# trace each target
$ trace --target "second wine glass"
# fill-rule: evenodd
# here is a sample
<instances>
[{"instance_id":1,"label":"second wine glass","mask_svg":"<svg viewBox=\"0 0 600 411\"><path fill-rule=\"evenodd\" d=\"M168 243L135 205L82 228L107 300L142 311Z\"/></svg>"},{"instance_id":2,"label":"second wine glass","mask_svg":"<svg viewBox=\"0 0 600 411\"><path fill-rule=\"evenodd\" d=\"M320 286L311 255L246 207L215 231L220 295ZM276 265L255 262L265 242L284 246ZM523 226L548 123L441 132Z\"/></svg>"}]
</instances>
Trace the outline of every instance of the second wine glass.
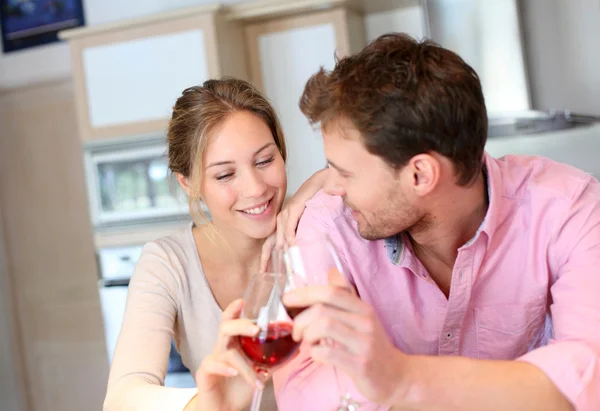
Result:
<instances>
[{"instance_id":1,"label":"second wine glass","mask_svg":"<svg viewBox=\"0 0 600 411\"><path fill-rule=\"evenodd\" d=\"M318 234L309 239L300 240L294 245L288 247L281 253L283 262L288 278L286 285L286 290L312 285L333 285L345 289L350 292L352 286L345 275L339 255L329 237L324 234ZM333 368L338 390L342 393L336 411L354 411L359 409L360 404L353 400L348 390L341 384L337 368ZM292 319L308 307L286 307L287 312ZM325 342L325 344L333 344L330 340Z\"/></svg>"}]
</instances>

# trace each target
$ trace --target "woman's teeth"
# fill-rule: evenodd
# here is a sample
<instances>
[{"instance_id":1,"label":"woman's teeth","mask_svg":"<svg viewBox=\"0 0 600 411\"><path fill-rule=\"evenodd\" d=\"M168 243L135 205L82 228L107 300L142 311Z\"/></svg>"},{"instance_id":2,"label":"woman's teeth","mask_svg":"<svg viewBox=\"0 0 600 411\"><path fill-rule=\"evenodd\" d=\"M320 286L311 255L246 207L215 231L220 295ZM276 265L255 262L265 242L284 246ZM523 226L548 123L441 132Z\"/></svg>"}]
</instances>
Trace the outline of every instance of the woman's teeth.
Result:
<instances>
[{"instance_id":1,"label":"woman's teeth","mask_svg":"<svg viewBox=\"0 0 600 411\"><path fill-rule=\"evenodd\" d=\"M263 205L263 206L251 209L245 210L243 210L244 213L251 214L259 214L263 213L266 209L269 203L270 202L268 202Z\"/></svg>"}]
</instances>

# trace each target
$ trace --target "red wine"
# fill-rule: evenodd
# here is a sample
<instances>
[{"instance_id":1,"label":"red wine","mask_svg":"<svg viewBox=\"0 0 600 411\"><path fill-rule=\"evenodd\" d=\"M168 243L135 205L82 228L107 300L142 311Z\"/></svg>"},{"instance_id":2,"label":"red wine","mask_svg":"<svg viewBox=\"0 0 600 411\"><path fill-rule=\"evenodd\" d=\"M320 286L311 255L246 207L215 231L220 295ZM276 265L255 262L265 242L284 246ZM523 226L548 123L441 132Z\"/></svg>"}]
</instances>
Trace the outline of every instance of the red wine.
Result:
<instances>
[{"instance_id":1,"label":"red wine","mask_svg":"<svg viewBox=\"0 0 600 411\"><path fill-rule=\"evenodd\" d=\"M268 368L276 366L284 362L296 351L299 344L292 339L292 324L283 322L269 323L268 330L262 331L256 336L252 337L242 336L239 337L240 344L243 351L250 360L254 362L257 367L262 368Z\"/></svg>"},{"instance_id":2,"label":"red wine","mask_svg":"<svg viewBox=\"0 0 600 411\"><path fill-rule=\"evenodd\" d=\"M308 306L304 307L288 307L284 305L286 311L289 316L293 319L302 312L306 309L308 308Z\"/></svg>"}]
</instances>

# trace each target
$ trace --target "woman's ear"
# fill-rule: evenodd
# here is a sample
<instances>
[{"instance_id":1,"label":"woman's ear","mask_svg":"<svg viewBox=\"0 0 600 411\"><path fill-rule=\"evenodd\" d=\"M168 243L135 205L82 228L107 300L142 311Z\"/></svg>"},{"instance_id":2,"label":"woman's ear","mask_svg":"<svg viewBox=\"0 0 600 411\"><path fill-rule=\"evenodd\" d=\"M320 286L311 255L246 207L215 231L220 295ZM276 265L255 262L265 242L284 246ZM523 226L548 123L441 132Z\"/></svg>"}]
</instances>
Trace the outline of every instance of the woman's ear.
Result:
<instances>
[{"instance_id":1,"label":"woman's ear","mask_svg":"<svg viewBox=\"0 0 600 411\"><path fill-rule=\"evenodd\" d=\"M175 173L177 181L182 188L186 193L189 197L190 193L190 182L188 177L186 177L179 173Z\"/></svg>"}]
</instances>

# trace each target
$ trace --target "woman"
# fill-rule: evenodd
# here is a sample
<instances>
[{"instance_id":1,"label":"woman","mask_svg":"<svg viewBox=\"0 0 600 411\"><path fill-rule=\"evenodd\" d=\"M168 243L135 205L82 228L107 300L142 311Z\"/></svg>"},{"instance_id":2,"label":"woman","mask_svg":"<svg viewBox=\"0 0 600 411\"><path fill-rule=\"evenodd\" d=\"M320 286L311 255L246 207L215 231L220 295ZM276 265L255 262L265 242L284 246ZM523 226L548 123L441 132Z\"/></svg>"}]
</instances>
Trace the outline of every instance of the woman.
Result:
<instances>
[{"instance_id":1,"label":"woman","mask_svg":"<svg viewBox=\"0 0 600 411\"><path fill-rule=\"evenodd\" d=\"M262 383L246 359L238 352L235 335L256 335L258 329L250 321L239 319L244 291L252 274L259 271L261 251L267 237L275 231L279 212L286 194L285 143L276 114L266 99L248 83L234 79L208 80L203 86L186 89L176 103L168 130L169 166L188 196L194 224L173 235L148 243L144 248L131 280L125 317L113 359L104 409L109 411L138 409L149 410L200 410L243 409L249 404L254 388ZM196 374L197 389L162 388L172 338L174 338L185 365ZM323 173L318 173L302 186L289 206L295 210L284 213L298 219L305 202L321 187ZM276 410L272 385L268 382L263 397L262 410ZM211 222L207 221L200 206L203 202L211 214Z\"/></svg>"}]
</instances>

